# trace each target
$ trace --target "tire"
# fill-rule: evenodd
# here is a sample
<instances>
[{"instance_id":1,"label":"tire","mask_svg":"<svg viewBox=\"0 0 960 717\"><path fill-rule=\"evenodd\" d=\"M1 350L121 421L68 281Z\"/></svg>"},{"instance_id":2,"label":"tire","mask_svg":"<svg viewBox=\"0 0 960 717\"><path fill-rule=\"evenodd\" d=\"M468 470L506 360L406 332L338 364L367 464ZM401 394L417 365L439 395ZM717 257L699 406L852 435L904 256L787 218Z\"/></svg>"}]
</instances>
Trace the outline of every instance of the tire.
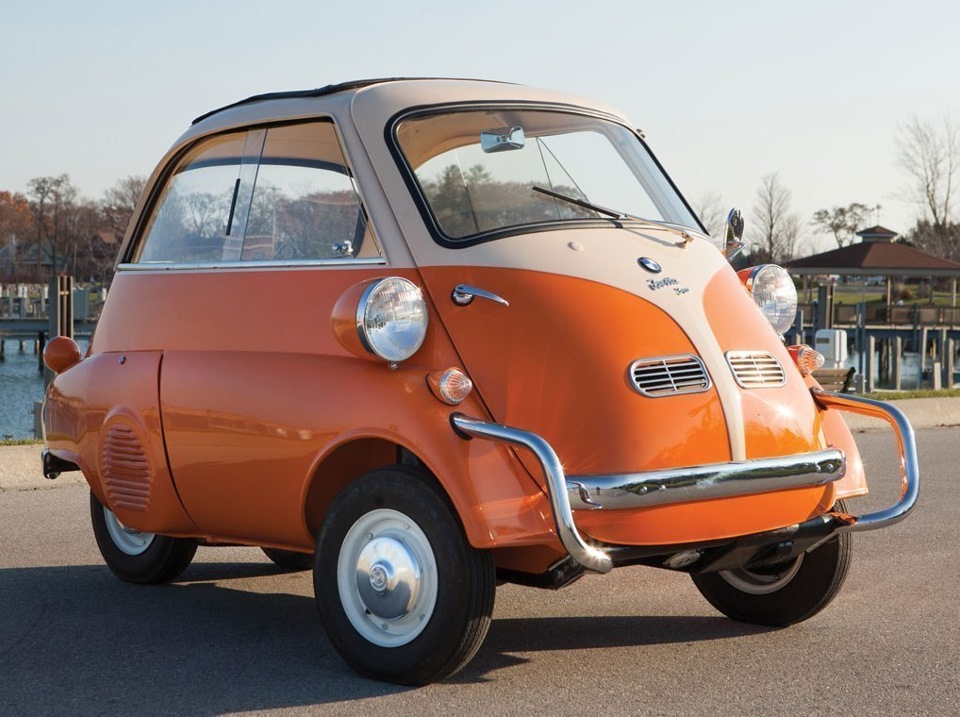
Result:
<instances>
[{"instance_id":1,"label":"tire","mask_svg":"<svg viewBox=\"0 0 960 717\"><path fill-rule=\"evenodd\" d=\"M852 536L848 533L840 533L815 549L785 563L750 570L742 569L692 575L694 583L704 597L718 610L730 618L740 622L777 627L788 626L810 618L826 607L839 591L847 574L852 554ZM838 509L844 511L845 507L838 503Z\"/></svg>"},{"instance_id":2,"label":"tire","mask_svg":"<svg viewBox=\"0 0 960 717\"><path fill-rule=\"evenodd\" d=\"M287 550L263 547L261 549L266 556L274 563L278 566L286 570L293 571L302 571L312 568L314 561L314 556L311 554Z\"/></svg>"},{"instance_id":3,"label":"tire","mask_svg":"<svg viewBox=\"0 0 960 717\"><path fill-rule=\"evenodd\" d=\"M96 542L107 565L115 575L124 581L141 584L159 584L171 581L180 575L189 565L197 550L197 543L192 540L175 538L136 531L124 526L108 508L102 504L91 491L90 498L91 521Z\"/></svg>"},{"instance_id":4,"label":"tire","mask_svg":"<svg viewBox=\"0 0 960 717\"><path fill-rule=\"evenodd\" d=\"M329 639L342 658L359 673L372 678L407 685L422 685L442 679L460 670L474 655L487 634L495 596L495 569L491 552L475 550L469 545L458 516L440 486L433 479L406 467L396 466L371 471L351 483L333 502L320 529L315 557L314 584L318 611Z\"/></svg>"}]
</instances>

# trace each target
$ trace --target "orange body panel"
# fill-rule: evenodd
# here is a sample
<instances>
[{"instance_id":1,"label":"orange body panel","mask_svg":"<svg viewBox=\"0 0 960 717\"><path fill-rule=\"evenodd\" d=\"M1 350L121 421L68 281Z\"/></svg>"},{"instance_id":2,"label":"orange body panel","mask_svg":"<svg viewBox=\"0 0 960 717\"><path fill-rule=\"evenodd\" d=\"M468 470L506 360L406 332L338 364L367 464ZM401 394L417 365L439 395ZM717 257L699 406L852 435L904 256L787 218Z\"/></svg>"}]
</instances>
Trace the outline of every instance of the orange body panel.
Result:
<instances>
[{"instance_id":1,"label":"orange body panel","mask_svg":"<svg viewBox=\"0 0 960 717\"><path fill-rule=\"evenodd\" d=\"M514 569L543 570L560 555L539 467L529 455L481 440L464 441L452 431L448 419L455 410L538 433L552 443L569 475L626 472L731 460L730 437L717 389L666 398L645 398L631 387L627 369L638 358L698 353L686 334L668 313L630 292L575 277L505 268L430 267L414 270L353 267L248 271L120 272L88 358L60 376L49 400L56 407L50 446L69 460L74 455L101 497L98 431L107 413L119 411L141 428L165 493L148 513L117 512L122 521L141 530L310 551L325 506L343 483L371 465L391 459L384 446L402 446L417 456L441 482L460 515L471 544L480 548L505 548L498 560ZM774 353L788 371L785 387L740 392L748 458L813 451L833 443L853 453L852 469L863 480L850 432L822 419L787 354L731 273L715 276L704 297L704 308L722 350L762 350ZM595 540L630 545L691 543L763 531L802 521L827 509L835 499L833 486L624 511L577 511L578 526ZM431 326L422 349L396 370L360 354L349 335L349 311L333 309L343 295L353 298L361 281L396 274L427 287ZM432 397L425 379L432 371L462 365L475 382L476 392L456 409ZM476 284L510 299L509 309L482 299L462 308L449 301L449 290L458 283ZM107 366L123 368L138 384L102 374ZM93 398L89 383L111 386L109 396ZM342 452L354 440L370 449ZM332 486L312 484L314 475Z\"/></svg>"},{"instance_id":2,"label":"orange body panel","mask_svg":"<svg viewBox=\"0 0 960 717\"><path fill-rule=\"evenodd\" d=\"M324 458L348 441L376 437L410 449L439 478L461 516L469 539L476 548L505 544L534 544L552 541L552 523L544 495L505 448L459 438L450 427L449 416L455 409L436 401L425 384L428 373L459 362L432 308L429 336L416 356L392 372L385 362L358 358L341 346L331 326L331 310L341 295L365 279L397 274L418 282L415 270L351 269L117 274L109 306L96 336L95 351L117 351L161 345L166 349L160 380L160 399L171 470L183 503L205 538L312 550L316 518L304 515L308 485ZM484 417L484 406L469 399L460 409ZM217 297L207 303L197 297Z\"/></svg>"},{"instance_id":3,"label":"orange body panel","mask_svg":"<svg viewBox=\"0 0 960 717\"><path fill-rule=\"evenodd\" d=\"M178 535L196 535L197 528L182 507L169 472L163 444L157 380L160 371L161 353L139 351L123 353L100 354L89 357L59 375L48 391L44 407L47 445L57 455L78 465L100 501L112 509L124 524L146 531ZM143 505L133 508L122 497L124 484L135 483L135 490L150 496ZM127 465L125 459L130 443L140 444L143 465ZM112 449L107 439L112 436L119 438L119 445Z\"/></svg>"},{"instance_id":4,"label":"orange body panel","mask_svg":"<svg viewBox=\"0 0 960 717\"><path fill-rule=\"evenodd\" d=\"M638 358L698 353L672 317L644 299L610 286L568 276L498 268L428 267L420 269L447 327L479 391L497 422L538 433L549 441L563 463L567 475L630 472L731 460L726 422L715 390L656 399L643 396L630 387L626 368ZM817 409L792 360L731 271L718 274L705 295L704 306L723 350L754 349L772 352L785 368L789 379L784 387L741 391L749 459L813 451L826 446ZM769 530L803 521L824 511L835 501L832 485L765 495L697 502L625 511L576 511L577 526L596 540L629 545L653 545L705 541ZM509 308L481 299L463 308L441 299L457 283L475 284L510 300ZM531 474L544 481L539 468L531 456L519 452Z\"/></svg>"},{"instance_id":5,"label":"orange body panel","mask_svg":"<svg viewBox=\"0 0 960 717\"><path fill-rule=\"evenodd\" d=\"M610 286L568 276L499 268L431 267L420 269L473 382L497 422L538 433L555 448L568 475L634 471L731 460L724 418L715 390L666 398L646 398L630 387L628 367L637 358L696 353L686 335L666 313L642 299ZM510 300L509 308L481 299L463 308L441 298L460 282L480 286ZM526 463L539 474L533 462Z\"/></svg>"}]
</instances>

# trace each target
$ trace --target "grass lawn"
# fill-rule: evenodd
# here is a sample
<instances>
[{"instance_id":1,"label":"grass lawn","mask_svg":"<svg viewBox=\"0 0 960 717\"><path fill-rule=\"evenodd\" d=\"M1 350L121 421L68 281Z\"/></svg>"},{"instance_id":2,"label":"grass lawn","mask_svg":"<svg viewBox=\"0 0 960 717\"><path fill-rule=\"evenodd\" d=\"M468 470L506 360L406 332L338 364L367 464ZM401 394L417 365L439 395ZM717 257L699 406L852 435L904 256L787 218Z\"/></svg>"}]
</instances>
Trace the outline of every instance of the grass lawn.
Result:
<instances>
[{"instance_id":1,"label":"grass lawn","mask_svg":"<svg viewBox=\"0 0 960 717\"><path fill-rule=\"evenodd\" d=\"M960 398L960 389L951 389L933 390L928 389L924 390L886 391L874 391L868 394L864 394L866 397L884 401L914 398Z\"/></svg>"},{"instance_id":2,"label":"grass lawn","mask_svg":"<svg viewBox=\"0 0 960 717\"><path fill-rule=\"evenodd\" d=\"M885 304L886 300L886 291L881 287L868 287L865 293L860 287L852 286L836 286L834 293L834 304L854 305L866 300L866 303ZM928 297L926 297L903 301L903 305L935 306L951 306L952 297L950 291L935 291L932 303ZM801 303L808 303L804 294L801 289L798 293ZM815 299L817 295L814 289L810 293L810 299ZM896 291L893 300L896 304Z\"/></svg>"}]
</instances>

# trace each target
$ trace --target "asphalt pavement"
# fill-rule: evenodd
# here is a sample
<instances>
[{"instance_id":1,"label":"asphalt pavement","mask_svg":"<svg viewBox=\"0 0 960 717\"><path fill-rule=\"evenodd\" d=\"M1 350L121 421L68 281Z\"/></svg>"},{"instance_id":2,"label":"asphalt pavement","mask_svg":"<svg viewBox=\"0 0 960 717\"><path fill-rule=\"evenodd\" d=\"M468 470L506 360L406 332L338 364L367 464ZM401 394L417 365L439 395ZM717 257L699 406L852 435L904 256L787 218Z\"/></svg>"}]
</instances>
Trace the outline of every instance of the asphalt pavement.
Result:
<instances>
[{"instance_id":1,"label":"asphalt pavement","mask_svg":"<svg viewBox=\"0 0 960 717\"><path fill-rule=\"evenodd\" d=\"M74 483L51 482L52 490L9 489L0 491L0 715L215 715L239 713L361 715L792 715L852 713L866 715L960 715L960 560L960 498L955 487L960 428L918 430L922 483L919 505L903 524L855 536L853 567L838 598L814 619L778 631L734 623L714 612L685 575L646 568L624 568L605 576L590 576L557 593L507 585L499 589L492 628L479 654L463 672L446 682L413 690L356 677L340 660L325 637L316 615L309 573L282 573L254 548L200 548L193 564L176 583L158 587L133 586L116 580L101 561L90 529L86 489ZM890 503L897 495L897 475L890 433L858 434L874 493L850 506L864 511Z\"/></svg>"}]
</instances>

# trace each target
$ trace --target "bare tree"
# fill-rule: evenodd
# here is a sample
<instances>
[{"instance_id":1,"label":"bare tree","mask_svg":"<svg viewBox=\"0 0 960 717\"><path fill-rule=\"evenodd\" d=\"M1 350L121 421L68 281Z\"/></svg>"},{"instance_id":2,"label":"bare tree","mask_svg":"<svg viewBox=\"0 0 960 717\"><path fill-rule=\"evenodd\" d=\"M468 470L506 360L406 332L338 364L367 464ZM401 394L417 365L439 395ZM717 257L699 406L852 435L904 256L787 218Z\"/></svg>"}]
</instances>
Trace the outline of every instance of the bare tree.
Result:
<instances>
[{"instance_id":1,"label":"bare tree","mask_svg":"<svg viewBox=\"0 0 960 717\"><path fill-rule=\"evenodd\" d=\"M726 217L726 212L721 195L716 192L704 192L693 204L693 208L706 228L711 237L720 242L722 241Z\"/></svg>"},{"instance_id":2,"label":"bare tree","mask_svg":"<svg viewBox=\"0 0 960 717\"><path fill-rule=\"evenodd\" d=\"M71 184L68 175L64 174L56 177L40 177L32 179L28 182L28 195L31 199L30 206L37 227L36 244L36 266L38 277L42 272L42 262L49 246L51 265L51 273L55 274L59 272L61 242L64 238L64 226L77 194L76 188Z\"/></svg>"},{"instance_id":3,"label":"bare tree","mask_svg":"<svg viewBox=\"0 0 960 717\"><path fill-rule=\"evenodd\" d=\"M822 233L827 234L832 234L839 248L853 242L857 231L859 231L872 208L857 202L853 202L848 207L835 206L830 209L820 209L813 214L812 225Z\"/></svg>"},{"instance_id":4,"label":"bare tree","mask_svg":"<svg viewBox=\"0 0 960 717\"><path fill-rule=\"evenodd\" d=\"M761 185L757 192L752 218L753 222L750 233L751 242L755 245L750 255L755 261L779 263L792 258L801 235L802 226L798 216L791 211L792 194L782 183L777 172L764 175L761 180Z\"/></svg>"},{"instance_id":5,"label":"bare tree","mask_svg":"<svg viewBox=\"0 0 960 717\"><path fill-rule=\"evenodd\" d=\"M141 176L128 176L117 181L113 187L105 191L101 206L101 211L105 228L114 232L119 239L124 236L137 204L146 184L146 178Z\"/></svg>"},{"instance_id":6,"label":"bare tree","mask_svg":"<svg viewBox=\"0 0 960 717\"><path fill-rule=\"evenodd\" d=\"M907 123L899 127L896 136L897 164L908 174L910 185L905 192L908 199L918 204L922 210L918 220L928 220L935 231L946 227L952 218L953 198L960 172L960 127L945 117L940 126L913 115Z\"/></svg>"},{"instance_id":7,"label":"bare tree","mask_svg":"<svg viewBox=\"0 0 960 717\"><path fill-rule=\"evenodd\" d=\"M0 191L0 256L0 281L19 280L19 270L18 243L23 244L29 235L33 224L33 220L27 200L22 194L5 191Z\"/></svg>"}]
</instances>

